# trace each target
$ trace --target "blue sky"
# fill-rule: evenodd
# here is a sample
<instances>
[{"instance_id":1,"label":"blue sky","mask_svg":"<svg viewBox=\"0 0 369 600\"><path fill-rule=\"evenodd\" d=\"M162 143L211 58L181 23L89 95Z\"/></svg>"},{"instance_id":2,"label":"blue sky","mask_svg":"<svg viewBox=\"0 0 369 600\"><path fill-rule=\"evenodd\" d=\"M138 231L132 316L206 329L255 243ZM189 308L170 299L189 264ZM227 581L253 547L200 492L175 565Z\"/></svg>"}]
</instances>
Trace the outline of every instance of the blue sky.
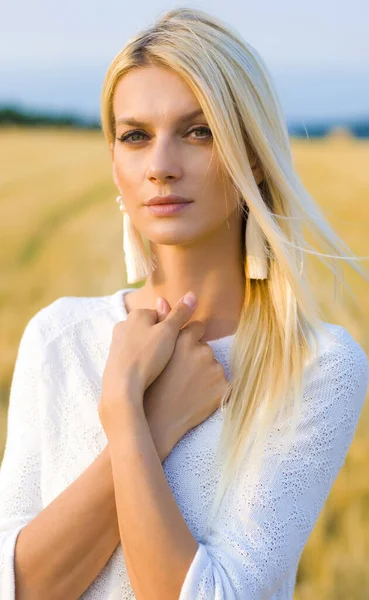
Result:
<instances>
[{"instance_id":1,"label":"blue sky","mask_svg":"<svg viewBox=\"0 0 369 600\"><path fill-rule=\"evenodd\" d=\"M113 0L63 0L63 2L13 0L2 5L0 28L0 103L15 101L27 107L60 111L70 110L88 116L98 116L100 91L104 75L112 59L131 36L148 25L167 9L178 6L196 7L217 15L231 25L260 52L269 68L281 99L287 119L369 117L369 0L311 0L307 2L292 0L237 0L204 0L200 2L163 2L144 0L127 4Z\"/></svg>"}]
</instances>

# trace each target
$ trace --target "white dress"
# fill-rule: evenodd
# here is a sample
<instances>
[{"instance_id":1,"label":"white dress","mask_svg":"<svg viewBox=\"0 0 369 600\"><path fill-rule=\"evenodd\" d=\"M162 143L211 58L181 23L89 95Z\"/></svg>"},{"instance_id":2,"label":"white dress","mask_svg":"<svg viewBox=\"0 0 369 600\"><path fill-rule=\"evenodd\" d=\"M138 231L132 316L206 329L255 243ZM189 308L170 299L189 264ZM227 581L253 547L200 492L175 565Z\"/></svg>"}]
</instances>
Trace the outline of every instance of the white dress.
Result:
<instances>
[{"instance_id":1,"label":"white dress","mask_svg":"<svg viewBox=\"0 0 369 600\"><path fill-rule=\"evenodd\" d=\"M320 337L319 357L307 367L304 388L304 409L296 438L276 481L271 486L267 461L258 486L252 486L249 472L245 471L242 478L227 497L208 534L204 534L206 521L219 472L214 456L223 416L219 409L180 440L164 462L163 467L169 485L188 526L199 545L182 587L179 600L292 600L298 563L302 552L346 456L354 435L367 391L369 372L368 360L362 348L342 326L326 323L327 336ZM0 600L14 600L14 547L19 531L82 473L107 445L107 439L98 416L97 406L114 323L127 317L123 295L135 288L126 288L102 297L62 297L39 311L27 324L20 343L11 386L6 446L0 474ZM127 575L120 543L105 566L80 598L87 600L127 600L135 597ZM209 342L217 360L221 362L229 379L229 351L234 335ZM276 432L272 454L278 451L278 436Z\"/></svg>"}]
</instances>

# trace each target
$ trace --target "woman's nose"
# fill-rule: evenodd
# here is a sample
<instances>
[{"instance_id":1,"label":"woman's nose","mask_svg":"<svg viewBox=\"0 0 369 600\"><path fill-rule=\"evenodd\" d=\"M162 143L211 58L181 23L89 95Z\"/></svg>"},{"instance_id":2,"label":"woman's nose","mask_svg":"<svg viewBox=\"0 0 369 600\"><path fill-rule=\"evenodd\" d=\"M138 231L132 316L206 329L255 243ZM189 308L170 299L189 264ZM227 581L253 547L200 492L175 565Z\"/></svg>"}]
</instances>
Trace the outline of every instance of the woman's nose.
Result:
<instances>
[{"instance_id":1,"label":"woman's nose","mask_svg":"<svg viewBox=\"0 0 369 600\"><path fill-rule=\"evenodd\" d=\"M150 179L154 179L162 181L175 179L181 177L182 172L182 168L180 156L175 147L175 144L166 139L167 140L158 141L153 145L148 155L147 177Z\"/></svg>"}]
</instances>

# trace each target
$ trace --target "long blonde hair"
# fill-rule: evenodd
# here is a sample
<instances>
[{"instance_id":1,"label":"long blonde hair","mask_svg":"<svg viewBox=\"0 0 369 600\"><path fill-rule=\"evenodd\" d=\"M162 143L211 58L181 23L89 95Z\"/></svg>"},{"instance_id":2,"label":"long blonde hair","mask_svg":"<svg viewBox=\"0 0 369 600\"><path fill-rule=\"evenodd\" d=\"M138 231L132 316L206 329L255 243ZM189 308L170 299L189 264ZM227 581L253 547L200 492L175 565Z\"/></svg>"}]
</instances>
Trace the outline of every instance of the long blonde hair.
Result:
<instances>
[{"instance_id":1,"label":"long blonde hair","mask_svg":"<svg viewBox=\"0 0 369 600\"><path fill-rule=\"evenodd\" d=\"M101 98L101 122L104 135L109 145L115 138L115 122L113 110L114 92L119 78L134 67L155 65L171 69L180 75L191 88L203 110L213 135L215 147L239 199L239 207L246 221L248 211L252 212L266 239L269 259L268 280L252 280L248 277L247 252L244 258L246 281L244 303L230 354L231 377L228 392L222 400L221 409L224 417L218 451L223 467L209 520L216 512L233 476L243 469L247 459L255 466L261 458L270 427L278 416L280 425L288 423L284 437L287 450L298 422L302 403L303 375L306 364L315 356L318 349L318 333L322 330L323 322L318 303L312 294L308 280L304 258L305 253L315 254L339 277L337 259L343 259L368 280L368 274L356 263L358 259L327 223L316 202L305 189L293 167L289 136L283 113L268 70L258 52L232 29L217 18L197 9L185 7L168 10L155 23L132 38L112 61L104 80ZM331 254L314 251L303 235L302 223L330 250ZM248 160L250 151L256 154L265 175L263 182L257 186ZM293 419L286 420L288 413Z\"/></svg>"}]
</instances>

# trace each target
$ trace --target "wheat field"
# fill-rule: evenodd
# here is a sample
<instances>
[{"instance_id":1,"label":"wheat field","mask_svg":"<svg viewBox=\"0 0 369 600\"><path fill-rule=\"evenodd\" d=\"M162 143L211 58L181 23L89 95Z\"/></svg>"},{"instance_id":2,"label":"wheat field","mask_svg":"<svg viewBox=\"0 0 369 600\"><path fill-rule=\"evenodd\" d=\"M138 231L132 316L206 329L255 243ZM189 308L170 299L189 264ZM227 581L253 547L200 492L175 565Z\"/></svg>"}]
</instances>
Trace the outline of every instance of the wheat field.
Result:
<instances>
[{"instance_id":1,"label":"wheat field","mask_svg":"<svg viewBox=\"0 0 369 600\"><path fill-rule=\"evenodd\" d=\"M41 308L61 296L83 296L107 294L126 286L122 247L122 220L115 201L116 189L112 181L109 152L100 131L20 128L0 128L0 274L0 454L0 461L4 450L9 389L19 341L27 321ZM351 448L315 527L303 552L298 571L295 600L369 600L369 440L368 435L369 411L367 400ZM293 157L296 168L307 189L320 205L331 225L357 255L369 256L369 140L357 140L342 132L322 139L291 139ZM350 286L356 300L345 291L343 304L337 305L333 300L333 279L321 262L312 263L316 277L315 291L324 308L326 320L344 325L365 350L369 351L369 316L368 283L352 269L345 269L345 280Z\"/></svg>"}]
</instances>

